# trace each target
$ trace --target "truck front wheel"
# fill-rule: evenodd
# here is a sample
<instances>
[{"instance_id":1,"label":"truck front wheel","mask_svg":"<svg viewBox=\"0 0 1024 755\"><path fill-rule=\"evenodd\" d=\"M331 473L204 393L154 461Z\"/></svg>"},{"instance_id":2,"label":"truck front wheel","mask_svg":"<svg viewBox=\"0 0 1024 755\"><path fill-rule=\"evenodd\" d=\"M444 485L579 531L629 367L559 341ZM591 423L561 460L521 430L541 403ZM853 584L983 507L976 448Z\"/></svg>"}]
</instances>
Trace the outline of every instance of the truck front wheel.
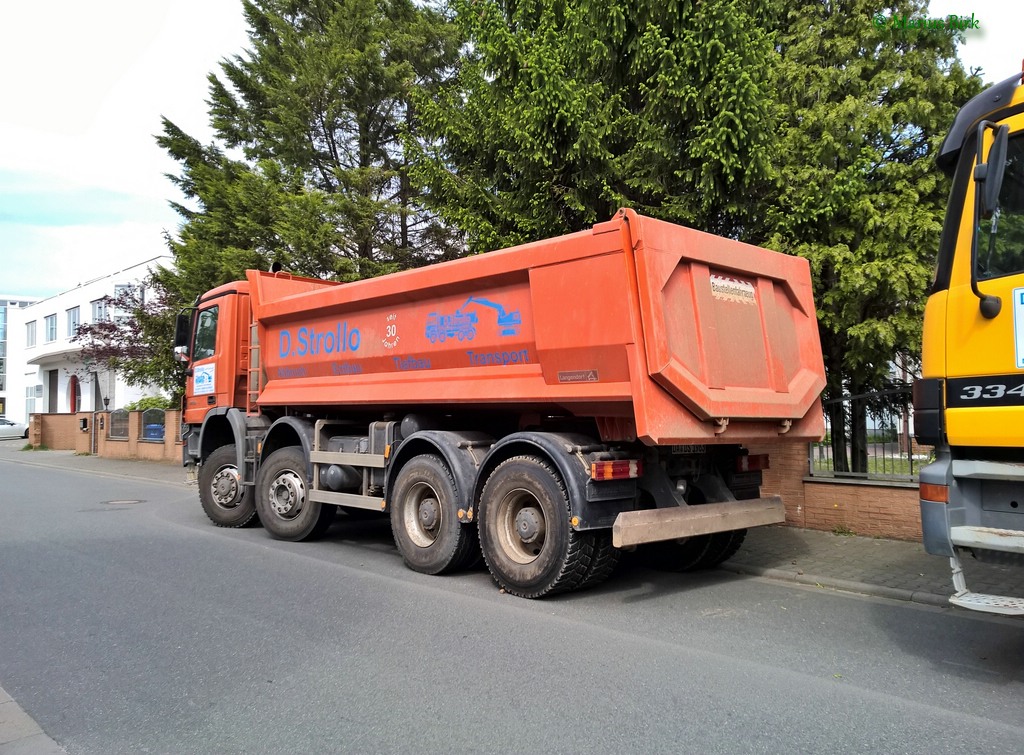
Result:
<instances>
[{"instance_id":1,"label":"truck front wheel","mask_svg":"<svg viewBox=\"0 0 1024 755\"><path fill-rule=\"evenodd\" d=\"M299 541L316 539L325 533L336 514L334 506L308 500L307 464L301 449L293 446L274 451L261 466L256 481L256 508L265 529L278 540Z\"/></svg>"},{"instance_id":2,"label":"truck front wheel","mask_svg":"<svg viewBox=\"0 0 1024 755\"><path fill-rule=\"evenodd\" d=\"M433 455L423 455L412 459L399 471L391 498L390 515L394 539L406 565L414 571L429 574L441 574L465 567L477 557L479 549L475 526L460 524L457 512L458 500L455 482L450 471L441 458Z\"/></svg>"},{"instance_id":3,"label":"truck front wheel","mask_svg":"<svg viewBox=\"0 0 1024 755\"><path fill-rule=\"evenodd\" d=\"M232 444L219 447L210 454L198 471L199 496L204 511L213 523L221 527L236 528L246 526L256 515L256 507L252 487L242 485L236 461L236 446Z\"/></svg>"},{"instance_id":4,"label":"truck front wheel","mask_svg":"<svg viewBox=\"0 0 1024 755\"><path fill-rule=\"evenodd\" d=\"M573 590L582 585L589 573L593 552L593 538L588 534L574 531L570 525L570 505L565 487L555 470L543 460L529 456L520 456L503 461L489 477L483 489L478 512L478 523L482 552L492 576L505 591L528 599Z\"/></svg>"}]
</instances>

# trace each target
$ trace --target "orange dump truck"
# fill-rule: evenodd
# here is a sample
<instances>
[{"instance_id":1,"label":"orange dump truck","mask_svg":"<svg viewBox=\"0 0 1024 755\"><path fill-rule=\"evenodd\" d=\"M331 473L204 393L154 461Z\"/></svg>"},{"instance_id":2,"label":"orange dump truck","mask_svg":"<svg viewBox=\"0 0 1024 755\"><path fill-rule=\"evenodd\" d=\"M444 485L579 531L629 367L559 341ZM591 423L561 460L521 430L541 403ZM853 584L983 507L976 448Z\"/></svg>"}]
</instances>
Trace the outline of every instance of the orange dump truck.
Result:
<instances>
[{"instance_id":1,"label":"orange dump truck","mask_svg":"<svg viewBox=\"0 0 1024 755\"><path fill-rule=\"evenodd\" d=\"M735 553L748 527L784 521L782 501L758 496L767 457L749 455L743 444L768 441L807 442L824 434L819 395L825 379L807 261L623 211L611 220L579 233L346 285L276 272L247 272L247 280L221 286L199 297L195 309L179 318L175 350L189 365L183 429L185 464L198 464L200 500L212 522L234 528L257 518L273 537L303 541L323 534L339 509L389 512L397 548L410 568L432 574L453 571L483 557L496 581L508 592L530 598L590 586L608 577L622 549L657 541L680 569L711 567Z\"/></svg>"}]
</instances>

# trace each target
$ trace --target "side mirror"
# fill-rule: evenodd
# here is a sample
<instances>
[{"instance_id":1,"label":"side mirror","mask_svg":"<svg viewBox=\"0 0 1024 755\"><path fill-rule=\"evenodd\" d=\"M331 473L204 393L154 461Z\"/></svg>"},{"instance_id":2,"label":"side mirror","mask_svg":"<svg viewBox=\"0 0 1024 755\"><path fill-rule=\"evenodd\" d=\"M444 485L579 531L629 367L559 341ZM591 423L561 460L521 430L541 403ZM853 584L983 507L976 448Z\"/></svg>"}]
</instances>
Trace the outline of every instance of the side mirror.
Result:
<instances>
[{"instance_id":1,"label":"side mirror","mask_svg":"<svg viewBox=\"0 0 1024 755\"><path fill-rule=\"evenodd\" d=\"M1008 141L1008 125L998 127L986 161L981 162L981 147L983 143L983 136L985 127L995 125L984 121L978 126L978 162L974 171L974 179L977 185L976 189L979 193L979 206L981 218L990 218L998 206L998 199L1004 176Z\"/></svg>"},{"instance_id":2,"label":"side mirror","mask_svg":"<svg viewBox=\"0 0 1024 755\"><path fill-rule=\"evenodd\" d=\"M188 349L191 333L191 317L184 312L177 314L175 326L174 343L174 357L176 361L185 362L188 358Z\"/></svg>"},{"instance_id":3,"label":"side mirror","mask_svg":"<svg viewBox=\"0 0 1024 755\"><path fill-rule=\"evenodd\" d=\"M975 184L975 231L972 235L971 252L971 289L979 300L979 310L985 319L994 319L1001 310L1001 297L982 293L978 288L977 275L977 229L980 219L990 219L998 208L998 199L1005 171L1009 127L1005 125L999 126L990 121L984 120L978 124L976 145L977 151L977 161L973 176ZM990 127L996 132L986 160L982 161L982 153L985 131Z\"/></svg>"}]
</instances>

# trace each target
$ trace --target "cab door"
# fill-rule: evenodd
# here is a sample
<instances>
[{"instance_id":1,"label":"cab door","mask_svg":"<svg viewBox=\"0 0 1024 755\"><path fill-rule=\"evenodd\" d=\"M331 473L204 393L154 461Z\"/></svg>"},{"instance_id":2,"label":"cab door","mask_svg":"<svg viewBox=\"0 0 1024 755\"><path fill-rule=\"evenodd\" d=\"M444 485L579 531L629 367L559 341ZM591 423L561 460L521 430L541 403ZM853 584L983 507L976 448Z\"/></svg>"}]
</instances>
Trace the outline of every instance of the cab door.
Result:
<instances>
[{"instance_id":1,"label":"cab door","mask_svg":"<svg viewBox=\"0 0 1024 755\"><path fill-rule=\"evenodd\" d=\"M1024 113L1005 120L1010 132L998 206L989 218L979 218L976 209L976 181L968 181L948 293L946 319L946 431L951 446L1024 446ZM999 312L993 317L985 317L971 285L971 251L972 235L976 244L973 270L979 293L1000 298ZM994 131L986 128L983 148L986 161L992 146Z\"/></svg>"},{"instance_id":2,"label":"cab door","mask_svg":"<svg viewBox=\"0 0 1024 755\"><path fill-rule=\"evenodd\" d=\"M202 421L208 409L219 404L218 389L218 325L221 318L221 307L223 299L216 303L202 305L195 315L195 327L191 352L191 364L188 374L186 388L186 422L197 423Z\"/></svg>"}]
</instances>

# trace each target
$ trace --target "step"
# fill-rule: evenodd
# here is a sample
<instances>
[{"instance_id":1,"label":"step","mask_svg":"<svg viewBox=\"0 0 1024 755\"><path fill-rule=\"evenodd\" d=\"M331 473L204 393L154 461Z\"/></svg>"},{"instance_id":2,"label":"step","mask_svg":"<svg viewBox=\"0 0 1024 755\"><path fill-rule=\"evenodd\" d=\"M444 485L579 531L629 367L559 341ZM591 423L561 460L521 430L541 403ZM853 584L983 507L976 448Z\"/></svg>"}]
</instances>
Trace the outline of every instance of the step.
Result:
<instances>
[{"instance_id":1,"label":"step","mask_svg":"<svg viewBox=\"0 0 1024 755\"><path fill-rule=\"evenodd\" d=\"M966 609L1013 616L1024 615L1024 598L1020 598L969 592L965 592L950 597L950 603Z\"/></svg>"},{"instance_id":2,"label":"step","mask_svg":"<svg viewBox=\"0 0 1024 755\"><path fill-rule=\"evenodd\" d=\"M972 526L956 526L950 528L950 538L953 544L960 547L979 548L1012 553L1024 554L1024 531Z\"/></svg>"}]
</instances>

